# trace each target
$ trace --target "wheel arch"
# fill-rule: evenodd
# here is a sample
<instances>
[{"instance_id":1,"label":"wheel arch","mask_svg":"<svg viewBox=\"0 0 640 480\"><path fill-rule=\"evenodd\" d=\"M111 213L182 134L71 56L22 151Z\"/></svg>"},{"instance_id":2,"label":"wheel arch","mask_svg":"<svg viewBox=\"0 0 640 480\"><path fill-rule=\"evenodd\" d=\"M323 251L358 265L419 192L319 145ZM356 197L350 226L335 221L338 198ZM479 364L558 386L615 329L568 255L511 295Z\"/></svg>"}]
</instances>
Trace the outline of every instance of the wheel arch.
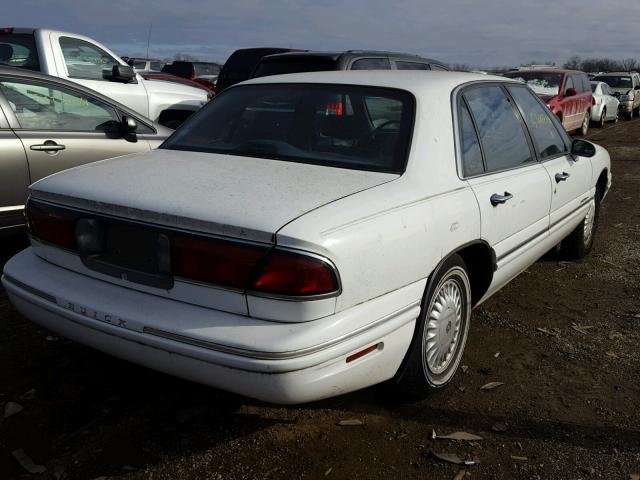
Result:
<instances>
[{"instance_id":1,"label":"wheel arch","mask_svg":"<svg viewBox=\"0 0 640 480\"><path fill-rule=\"evenodd\" d=\"M487 291L493 279L493 274L497 268L496 253L486 240L477 239L466 243L459 246L442 257L442 258L429 274L426 284L421 303L421 309L424 309L428 300L427 295L437 273L446 262L454 255L459 255L465 263L471 286L471 308L475 307ZM404 359L392 381L398 384L406 372L408 361L417 344L416 333L419 329L418 320L416 322L414 333L411 343L405 355Z\"/></svg>"},{"instance_id":2,"label":"wheel arch","mask_svg":"<svg viewBox=\"0 0 640 480\"><path fill-rule=\"evenodd\" d=\"M608 170L605 166L601 172L596 183L596 193L600 196L599 200L602 200L607 190L608 184Z\"/></svg>"}]
</instances>

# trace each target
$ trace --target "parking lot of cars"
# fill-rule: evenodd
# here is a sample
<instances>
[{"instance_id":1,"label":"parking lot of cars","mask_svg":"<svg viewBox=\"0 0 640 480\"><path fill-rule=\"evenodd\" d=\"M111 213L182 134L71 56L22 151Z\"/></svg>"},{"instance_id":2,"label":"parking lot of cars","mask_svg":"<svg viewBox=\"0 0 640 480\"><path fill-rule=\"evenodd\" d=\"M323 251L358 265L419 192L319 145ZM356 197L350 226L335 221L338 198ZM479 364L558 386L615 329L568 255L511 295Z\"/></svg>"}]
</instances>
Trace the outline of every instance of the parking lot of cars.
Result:
<instances>
[{"instance_id":1,"label":"parking lot of cars","mask_svg":"<svg viewBox=\"0 0 640 480\"><path fill-rule=\"evenodd\" d=\"M591 255L579 263L547 255L474 313L462 373L455 378L450 388L419 402L402 401L389 395L384 388L374 388L301 407L274 407L161 374L113 358L54 335L22 318L8 302L5 292L0 293L0 316L5 333L0 340L0 403L16 402L25 409L0 423L0 470L10 479L25 473L10 453L20 449L50 472L64 472L68 479L107 478L327 478L391 476L450 480L463 468L475 478L515 479L626 478L639 469L640 421L635 400L640 396L637 349L640 338L640 278L640 213L636 196L640 173L639 119L592 131L589 139L608 148L616 181L602 211L601 224ZM461 430L484 438L473 441L433 439L433 430L438 436ZM478 465L460 466L437 459L431 452L456 454L460 459L480 461ZM24 240L3 240L3 261L24 247ZM491 382L505 382L492 390L480 390Z\"/></svg>"},{"instance_id":2,"label":"parking lot of cars","mask_svg":"<svg viewBox=\"0 0 640 480\"><path fill-rule=\"evenodd\" d=\"M640 460L638 345L640 314L637 186L640 124L640 75L635 72L601 72L591 79L579 70L532 66L497 76L449 71L443 61L384 51L317 52L288 49L241 49L225 65L177 60L158 71L134 71L154 63L149 59L124 60L89 37L44 29L2 28L0 36L0 104L0 150L10 158L0 165L0 257L3 270L0 317L7 333L0 346L0 472L40 474L44 478L161 478L424 477L461 479L476 473L489 478L633 478Z\"/></svg>"}]
</instances>

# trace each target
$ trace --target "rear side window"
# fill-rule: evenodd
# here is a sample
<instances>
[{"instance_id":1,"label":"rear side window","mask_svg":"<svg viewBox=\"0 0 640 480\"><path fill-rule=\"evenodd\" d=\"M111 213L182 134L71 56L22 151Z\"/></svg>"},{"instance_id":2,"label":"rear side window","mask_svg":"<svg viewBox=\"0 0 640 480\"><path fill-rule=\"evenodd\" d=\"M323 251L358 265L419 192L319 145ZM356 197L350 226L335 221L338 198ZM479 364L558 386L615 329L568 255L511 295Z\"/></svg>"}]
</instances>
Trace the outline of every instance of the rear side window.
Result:
<instances>
[{"instance_id":1,"label":"rear side window","mask_svg":"<svg viewBox=\"0 0 640 480\"><path fill-rule=\"evenodd\" d=\"M146 69L146 61L134 61L133 64L133 66L135 69L142 70Z\"/></svg>"},{"instance_id":2,"label":"rear side window","mask_svg":"<svg viewBox=\"0 0 640 480\"><path fill-rule=\"evenodd\" d=\"M164 65L162 62L152 62L154 61L150 62L150 70L153 71L161 71Z\"/></svg>"},{"instance_id":3,"label":"rear side window","mask_svg":"<svg viewBox=\"0 0 640 480\"><path fill-rule=\"evenodd\" d=\"M0 65L23 68L36 71L40 70L39 60L34 37L32 34L0 34Z\"/></svg>"},{"instance_id":4,"label":"rear side window","mask_svg":"<svg viewBox=\"0 0 640 480\"><path fill-rule=\"evenodd\" d=\"M397 70L429 70L431 69L429 65L424 63L413 62L401 61L397 61L395 62Z\"/></svg>"},{"instance_id":5,"label":"rear side window","mask_svg":"<svg viewBox=\"0 0 640 480\"><path fill-rule=\"evenodd\" d=\"M488 172L514 168L535 161L530 150L521 122L502 88L498 86L482 86L472 88L464 92L464 97L468 104L478 130Z\"/></svg>"},{"instance_id":6,"label":"rear side window","mask_svg":"<svg viewBox=\"0 0 640 480\"><path fill-rule=\"evenodd\" d=\"M567 152L567 145L555 125L554 121L548 108L543 107L533 93L527 89L522 87L513 87L509 86L508 89L515 101L524 119L534 142L538 155L541 160L563 153Z\"/></svg>"},{"instance_id":7,"label":"rear side window","mask_svg":"<svg viewBox=\"0 0 640 480\"><path fill-rule=\"evenodd\" d=\"M77 38L65 37L60 37L59 41L62 51L69 77L99 80L108 79L112 74L112 66L121 64L118 61L106 52L95 45Z\"/></svg>"},{"instance_id":8,"label":"rear side window","mask_svg":"<svg viewBox=\"0 0 640 480\"><path fill-rule=\"evenodd\" d=\"M391 69L390 62L388 58L363 58L361 59L355 60L351 66L351 70L387 70Z\"/></svg>"},{"instance_id":9,"label":"rear side window","mask_svg":"<svg viewBox=\"0 0 640 480\"><path fill-rule=\"evenodd\" d=\"M161 147L168 149L220 153L235 156L251 156L269 161L269 159L353 169L399 173L404 171L413 125L415 102L411 94L402 90L342 85L292 84L261 84L235 87L220 95L183 124Z\"/></svg>"},{"instance_id":10,"label":"rear side window","mask_svg":"<svg viewBox=\"0 0 640 480\"><path fill-rule=\"evenodd\" d=\"M461 145L464 176L472 176L480 174L484 172L484 168L483 164L482 155L476 131L471 118L469 111L465 102L462 102L461 113Z\"/></svg>"}]
</instances>

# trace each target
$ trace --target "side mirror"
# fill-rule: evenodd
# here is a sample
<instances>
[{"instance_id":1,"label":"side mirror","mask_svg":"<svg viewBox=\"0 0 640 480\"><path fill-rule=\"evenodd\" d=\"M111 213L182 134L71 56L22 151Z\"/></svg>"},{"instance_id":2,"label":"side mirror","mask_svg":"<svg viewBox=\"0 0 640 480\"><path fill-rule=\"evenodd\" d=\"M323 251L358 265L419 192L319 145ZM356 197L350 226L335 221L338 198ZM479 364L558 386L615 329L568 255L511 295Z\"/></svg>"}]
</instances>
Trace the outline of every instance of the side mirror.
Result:
<instances>
[{"instance_id":1,"label":"side mirror","mask_svg":"<svg viewBox=\"0 0 640 480\"><path fill-rule=\"evenodd\" d=\"M577 92L575 88L568 88L565 92L564 96L567 97L569 97L577 95Z\"/></svg>"},{"instance_id":2,"label":"side mirror","mask_svg":"<svg viewBox=\"0 0 640 480\"><path fill-rule=\"evenodd\" d=\"M132 67L128 65L121 65L113 65L112 70L111 78L109 80L117 82L126 83L136 83L136 76L134 71Z\"/></svg>"},{"instance_id":3,"label":"side mirror","mask_svg":"<svg viewBox=\"0 0 640 480\"><path fill-rule=\"evenodd\" d=\"M580 139L576 139L572 141L571 153L576 156L587 157L593 157L596 152L595 146L591 143L585 140Z\"/></svg>"},{"instance_id":4,"label":"side mirror","mask_svg":"<svg viewBox=\"0 0 640 480\"><path fill-rule=\"evenodd\" d=\"M640 90L640 85L637 85L635 88L636 91Z\"/></svg>"},{"instance_id":5,"label":"side mirror","mask_svg":"<svg viewBox=\"0 0 640 480\"><path fill-rule=\"evenodd\" d=\"M137 132L138 125L135 119L129 116L123 116L122 119L122 123L121 127L123 134L128 135L135 134L136 130Z\"/></svg>"}]
</instances>

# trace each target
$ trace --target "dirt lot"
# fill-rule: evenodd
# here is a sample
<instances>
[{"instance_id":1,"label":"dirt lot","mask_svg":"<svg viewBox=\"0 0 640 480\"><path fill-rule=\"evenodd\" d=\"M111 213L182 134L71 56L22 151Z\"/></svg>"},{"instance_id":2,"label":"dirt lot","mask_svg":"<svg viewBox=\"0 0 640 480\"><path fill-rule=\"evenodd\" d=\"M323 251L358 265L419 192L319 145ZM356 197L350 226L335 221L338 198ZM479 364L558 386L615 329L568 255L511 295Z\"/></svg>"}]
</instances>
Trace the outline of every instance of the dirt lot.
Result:
<instances>
[{"instance_id":1,"label":"dirt lot","mask_svg":"<svg viewBox=\"0 0 640 480\"><path fill-rule=\"evenodd\" d=\"M10 453L21 448L37 463L47 467L46 478L194 479L329 478L423 478L452 480L463 467L474 479L626 479L640 471L640 209L638 199L640 180L640 119L589 132L589 139L608 147L613 159L614 187L604 203L594 250L584 262L569 263L550 257L542 259L474 313L464 364L466 373L460 372L450 387L422 402L403 403L380 387L298 408L274 407L156 373L106 356L41 330L17 314L0 291L0 318L4 334L0 339L0 404L17 401L25 410L0 421L0 479L28 477ZM432 439L432 430L441 434L464 430L484 437L476 442ZM454 453L465 459L477 458L479 465L461 467L436 459L431 452ZM0 264L24 245L20 239L2 243ZM495 380L506 384L489 392L479 387ZM360 419L362 426L337 426L344 419Z\"/></svg>"}]
</instances>

